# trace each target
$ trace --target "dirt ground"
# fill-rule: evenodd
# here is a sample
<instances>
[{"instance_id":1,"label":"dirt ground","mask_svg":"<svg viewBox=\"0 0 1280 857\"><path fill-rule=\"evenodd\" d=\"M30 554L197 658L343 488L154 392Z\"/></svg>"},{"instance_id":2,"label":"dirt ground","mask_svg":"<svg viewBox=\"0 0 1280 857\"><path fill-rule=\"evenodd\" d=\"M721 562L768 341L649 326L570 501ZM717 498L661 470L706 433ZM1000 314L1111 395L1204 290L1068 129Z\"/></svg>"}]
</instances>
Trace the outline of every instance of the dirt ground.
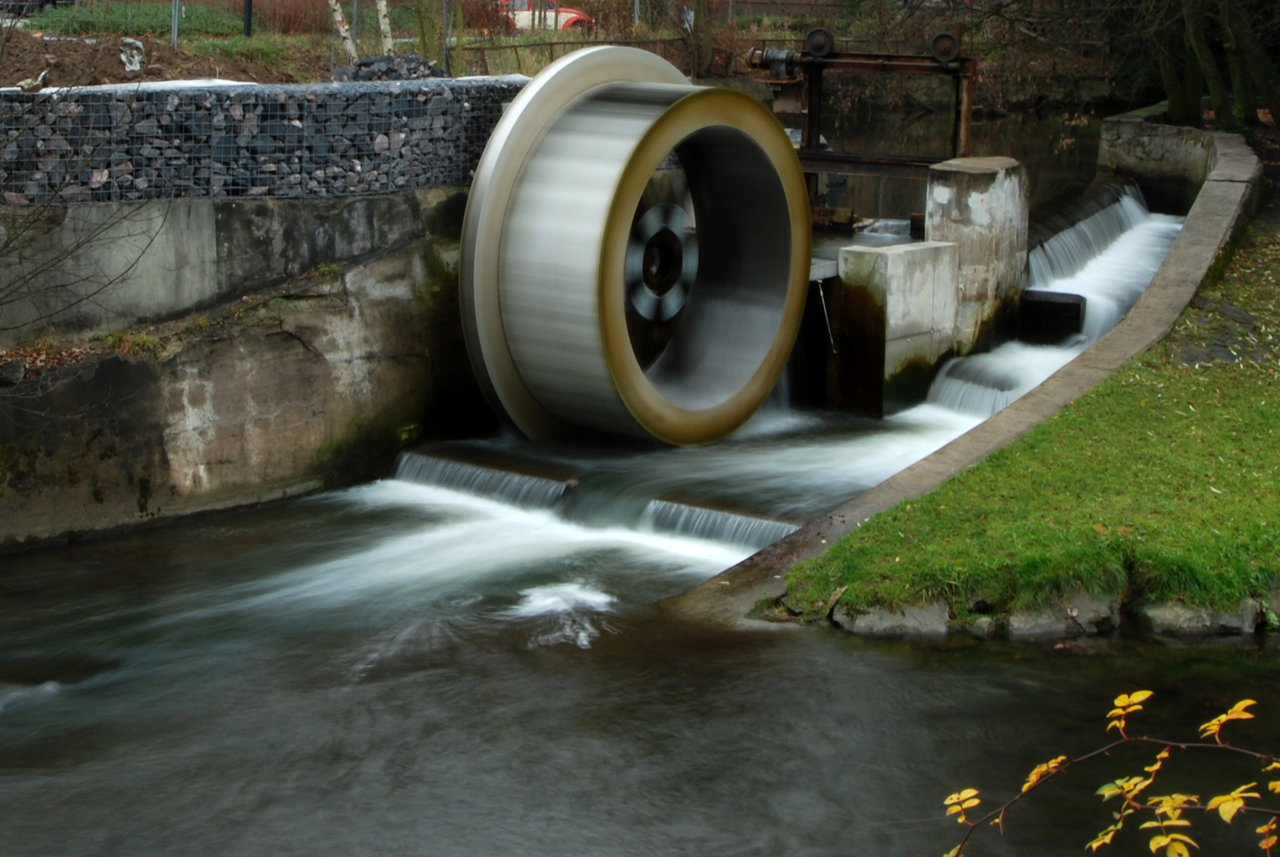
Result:
<instances>
[{"instance_id":1,"label":"dirt ground","mask_svg":"<svg viewBox=\"0 0 1280 857\"><path fill-rule=\"evenodd\" d=\"M140 39L145 47L146 62L140 72L126 72L122 63L120 37L113 35L83 39L70 37L47 40L20 29L6 28L0 36L0 86L14 86L25 80L33 80L47 70L44 86L79 86L143 81L214 77L231 80L267 83L297 83L289 73L255 63L196 56L172 48L166 43L147 37Z\"/></svg>"}]
</instances>

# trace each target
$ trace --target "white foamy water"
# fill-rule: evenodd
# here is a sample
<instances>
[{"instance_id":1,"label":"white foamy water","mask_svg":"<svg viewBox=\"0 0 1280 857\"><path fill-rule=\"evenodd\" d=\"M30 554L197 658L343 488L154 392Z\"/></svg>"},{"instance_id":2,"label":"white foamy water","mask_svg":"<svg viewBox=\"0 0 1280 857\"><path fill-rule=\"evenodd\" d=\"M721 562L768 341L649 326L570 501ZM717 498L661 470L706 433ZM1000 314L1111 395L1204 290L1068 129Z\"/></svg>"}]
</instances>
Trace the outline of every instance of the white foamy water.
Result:
<instances>
[{"instance_id":1,"label":"white foamy water","mask_svg":"<svg viewBox=\"0 0 1280 857\"><path fill-rule=\"evenodd\" d=\"M1181 229L1182 218L1148 213L1145 219L1117 237L1102 253L1088 261L1074 274L1050 280L1032 287L1046 291L1082 295L1086 300L1086 313L1083 333L1091 344L1115 326L1137 301L1160 266ZM1118 204L1125 206L1136 205L1133 200L1127 199Z\"/></svg>"},{"instance_id":2,"label":"white foamy water","mask_svg":"<svg viewBox=\"0 0 1280 857\"><path fill-rule=\"evenodd\" d=\"M155 624L169 624L217 614L273 613L325 610L363 602L395 604L406 600L445 599L484 584L486 580L516 577L545 567L574 566L580 557L615 556L619 564L631 563L662 570L662 574L695 579L705 578L749 555L749 549L700 539L644 532L622 526L595 528L573 523L546 511L527 510L444 488L387 480L318 498L316 502L337 503L368 510L418 510L425 514L423 525L318 563L307 563L266 578L220 590L213 604L208 593L193 594L183 603L175 602Z\"/></svg>"},{"instance_id":3,"label":"white foamy water","mask_svg":"<svg viewBox=\"0 0 1280 857\"><path fill-rule=\"evenodd\" d=\"M1135 188L1124 188L1122 197L1116 203L1106 207L1047 240L1029 253L1031 288L1043 287L1056 280L1074 276L1092 260L1106 251L1119 236L1134 228L1147 222L1151 215L1141 200Z\"/></svg>"},{"instance_id":4,"label":"white foamy water","mask_svg":"<svg viewBox=\"0 0 1280 857\"><path fill-rule=\"evenodd\" d=\"M580 582L544 585L520 591L521 601L504 613L507 617L538 620L527 644L529 648L536 648L571 643L582 649L589 648L592 641L600 635L602 629L611 630L598 619L599 614L609 612L617 599L608 593Z\"/></svg>"},{"instance_id":5,"label":"white foamy water","mask_svg":"<svg viewBox=\"0 0 1280 857\"><path fill-rule=\"evenodd\" d=\"M1046 242L1032 253L1032 289L1083 296L1086 301L1082 335L1060 346L1034 346L1016 342L1005 343L990 352L950 361L939 373L928 394L929 403L981 417L991 416L1034 388L1116 326L1143 293L1166 256L1181 228L1182 218L1149 213L1138 198L1127 196Z\"/></svg>"},{"instance_id":6,"label":"white foamy water","mask_svg":"<svg viewBox=\"0 0 1280 857\"><path fill-rule=\"evenodd\" d=\"M507 615L524 618L582 610L601 612L609 610L616 600L613 596L601 590L593 588L579 582L544 585L520 591L521 601L507 611Z\"/></svg>"}]
</instances>

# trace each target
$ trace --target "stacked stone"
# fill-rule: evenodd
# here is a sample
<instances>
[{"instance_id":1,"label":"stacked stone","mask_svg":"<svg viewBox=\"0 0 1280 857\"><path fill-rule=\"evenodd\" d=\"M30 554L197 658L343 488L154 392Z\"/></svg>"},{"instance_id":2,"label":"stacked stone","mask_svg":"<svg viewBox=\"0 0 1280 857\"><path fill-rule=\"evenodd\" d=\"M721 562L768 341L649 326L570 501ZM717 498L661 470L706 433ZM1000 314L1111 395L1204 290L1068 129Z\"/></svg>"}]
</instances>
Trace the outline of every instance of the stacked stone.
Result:
<instances>
[{"instance_id":1,"label":"stacked stone","mask_svg":"<svg viewBox=\"0 0 1280 857\"><path fill-rule=\"evenodd\" d=\"M56 202L117 202L160 198L324 196L390 192L410 188L466 185L503 107L524 86L522 78L475 78L376 82L353 82L298 86L221 85L201 88L93 87L64 92L0 94L0 192L8 205Z\"/></svg>"},{"instance_id":2,"label":"stacked stone","mask_svg":"<svg viewBox=\"0 0 1280 857\"><path fill-rule=\"evenodd\" d=\"M333 71L332 80L339 81L368 81L407 80L440 77L447 77L446 73L433 61L409 54L375 56L359 60L352 66L344 66Z\"/></svg>"}]
</instances>

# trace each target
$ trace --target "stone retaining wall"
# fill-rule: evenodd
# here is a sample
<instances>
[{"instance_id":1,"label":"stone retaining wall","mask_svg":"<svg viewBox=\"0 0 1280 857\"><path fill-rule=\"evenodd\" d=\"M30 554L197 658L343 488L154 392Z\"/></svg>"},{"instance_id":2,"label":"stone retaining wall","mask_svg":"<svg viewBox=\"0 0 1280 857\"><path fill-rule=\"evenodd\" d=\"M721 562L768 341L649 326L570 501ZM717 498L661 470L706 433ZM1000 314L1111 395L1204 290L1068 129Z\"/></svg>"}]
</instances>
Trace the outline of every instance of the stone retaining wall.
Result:
<instances>
[{"instance_id":1,"label":"stone retaining wall","mask_svg":"<svg viewBox=\"0 0 1280 857\"><path fill-rule=\"evenodd\" d=\"M351 82L295 86L192 82L91 87L26 94L15 91L0 92L0 196L7 205L53 202L122 202L165 198L290 197L368 194L444 186L466 186L505 103L510 102L528 79L514 76L495 78L432 79L395 82Z\"/></svg>"}]
</instances>

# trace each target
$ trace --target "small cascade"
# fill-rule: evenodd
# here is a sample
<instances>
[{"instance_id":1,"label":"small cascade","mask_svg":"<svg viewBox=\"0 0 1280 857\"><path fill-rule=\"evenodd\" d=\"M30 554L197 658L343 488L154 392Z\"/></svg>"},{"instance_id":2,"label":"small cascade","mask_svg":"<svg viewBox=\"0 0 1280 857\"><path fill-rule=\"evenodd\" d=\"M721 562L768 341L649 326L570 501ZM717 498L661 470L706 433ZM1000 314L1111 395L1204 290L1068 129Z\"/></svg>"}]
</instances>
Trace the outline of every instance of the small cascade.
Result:
<instances>
[{"instance_id":1,"label":"small cascade","mask_svg":"<svg viewBox=\"0 0 1280 857\"><path fill-rule=\"evenodd\" d=\"M717 508L689 498L665 497L650 501L641 518L641 527L654 531L705 539L759 549L771 544L799 528L795 523L766 517L766 513L757 510L734 507Z\"/></svg>"},{"instance_id":2,"label":"small cascade","mask_svg":"<svg viewBox=\"0 0 1280 857\"><path fill-rule=\"evenodd\" d=\"M1033 346L1018 342L1005 343L990 352L951 360L941 370L929 390L927 402L959 412L985 418L993 415L1036 386L1072 359L1085 345L1082 337L1069 347Z\"/></svg>"},{"instance_id":3,"label":"small cascade","mask_svg":"<svg viewBox=\"0 0 1280 857\"><path fill-rule=\"evenodd\" d=\"M394 477L399 480L451 489L505 502L526 509L548 509L556 507L564 496L576 486L577 482L573 475L549 472L534 472L528 468L519 469L506 463L501 466L458 459L439 454L404 452L399 459Z\"/></svg>"},{"instance_id":4,"label":"small cascade","mask_svg":"<svg viewBox=\"0 0 1280 857\"><path fill-rule=\"evenodd\" d=\"M1074 276L1123 234L1144 221L1150 216L1139 190L1131 185L1119 188L1117 200L1035 246L1029 253L1031 288L1044 288L1055 280Z\"/></svg>"}]
</instances>

